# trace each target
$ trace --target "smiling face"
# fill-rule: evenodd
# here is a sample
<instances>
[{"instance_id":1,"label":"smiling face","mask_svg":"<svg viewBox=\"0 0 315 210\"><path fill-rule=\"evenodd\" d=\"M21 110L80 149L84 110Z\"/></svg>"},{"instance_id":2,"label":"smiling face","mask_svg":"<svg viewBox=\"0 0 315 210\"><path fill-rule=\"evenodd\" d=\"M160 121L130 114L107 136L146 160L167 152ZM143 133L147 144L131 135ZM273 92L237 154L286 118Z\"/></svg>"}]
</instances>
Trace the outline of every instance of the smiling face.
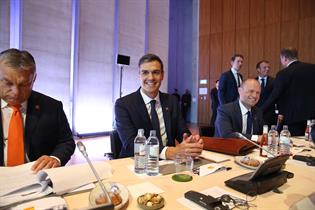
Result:
<instances>
[{"instance_id":1,"label":"smiling face","mask_svg":"<svg viewBox=\"0 0 315 210\"><path fill-rule=\"evenodd\" d=\"M263 77L267 76L270 69L270 64L267 62L263 62L261 63L260 64L258 70L257 68L258 74L259 76Z\"/></svg>"},{"instance_id":2,"label":"smiling face","mask_svg":"<svg viewBox=\"0 0 315 210\"><path fill-rule=\"evenodd\" d=\"M159 62L154 60L154 61L142 63L139 67L140 69L140 74L141 88L144 93L151 98L155 98L158 94L161 83L164 77L164 73Z\"/></svg>"},{"instance_id":3,"label":"smiling face","mask_svg":"<svg viewBox=\"0 0 315 210\"><path fill-rule=\"evenodd\" d=\"M0 62L0 98L7 102L8 104L13 105L17 105L22 103L26 101L30 95L32 90L33 85L36 78L36 73L32 72L34 71L19 69L14 69L4 64L4 62Z\"/></svg>"},{"instance_id":4,"label":"smiling face","mask_svg":"<svg viewBox=\"0 0 315 210\"><path fill-rule=\"evenodd\" d=\"M258 81L254 79L249 79L242 83L241 87L239 87L238 91L240 96L240 100L243 105L248 109L256 105L259 100L260 96L260 85Z\"/></svg>"}]
</instances>

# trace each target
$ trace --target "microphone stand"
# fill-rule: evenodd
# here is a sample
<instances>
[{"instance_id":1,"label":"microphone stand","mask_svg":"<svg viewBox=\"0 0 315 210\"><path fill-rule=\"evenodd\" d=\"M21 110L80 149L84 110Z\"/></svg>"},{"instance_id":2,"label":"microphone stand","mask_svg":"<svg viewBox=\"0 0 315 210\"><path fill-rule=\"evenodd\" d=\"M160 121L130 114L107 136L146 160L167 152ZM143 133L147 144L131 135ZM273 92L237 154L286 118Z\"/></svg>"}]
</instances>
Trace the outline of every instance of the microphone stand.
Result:
<instances>
[{"instance_id":1,"label":"microphone stand","mask_svg":"<svg viewBox=\"0 0 315 210\"><path fill-rule=\"evenodd\" d=\"M259 148L263 150L267 153L271 155L272 157L276 157L276 155L275 155L268 150L262 147L258 144L257 143L250 140L246 137L240 133L239 132L235 132L235 134L236 134L238 138L245 140L253 144Z\"/></svg>"},{"instance_id":2,"label":"microphone stand","mask_svg":"<svg viewBox=\"0 0 315 210\"><path fill-rule=\"evenodd\" d=\"M103 183L102 183L100 178L97 172L91 162L86 151L86 149L84 145L81 141L78 141L77 144L77 146L79 150L83 155L87 161L89 165L92 170L92 171L98 182L104 195L106 195L108 200L109 200L110 203L111 201L111 199L109 197L105 187Z\"/></svg>"}]
</instances>

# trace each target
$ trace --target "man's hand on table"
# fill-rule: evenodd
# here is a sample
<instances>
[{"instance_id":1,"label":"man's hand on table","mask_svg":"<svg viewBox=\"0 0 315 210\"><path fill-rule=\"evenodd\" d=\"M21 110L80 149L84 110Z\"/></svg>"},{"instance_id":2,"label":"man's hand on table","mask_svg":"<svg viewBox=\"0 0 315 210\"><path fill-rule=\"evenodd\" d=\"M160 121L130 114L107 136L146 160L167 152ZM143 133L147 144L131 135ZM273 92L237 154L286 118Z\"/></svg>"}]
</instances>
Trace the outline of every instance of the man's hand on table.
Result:
<instances>
[{"instance_id":1,"label":"man's hand on table","mask_svg":"<svg viewBox=\"0 0 315 210\"><path fill-rule=\"evenodd\" d=\"M195 159L196 158L198 158L201 153L203 149L203 141L200 137L199 135L192 135L188 137L189 136L185 133L183 136L183 141L175 147L169 147L166 152L166 158L169 159L173 159L175 158L175 154L180 153L184 153L190 156Z\"/></svg>"},{"instance_id":2,"label":"man's hand on table","mask_svg":"<svg viewBox=\"0 0 315 210\"><path fill-rule=\"evenodd\" d=\"M35 172L36 173L41 170L44 169L59 167L61 166L59 161L56 158L44 155L39 158L38 158L31 168L31 170Z\"/></svg>"}]
</instances>

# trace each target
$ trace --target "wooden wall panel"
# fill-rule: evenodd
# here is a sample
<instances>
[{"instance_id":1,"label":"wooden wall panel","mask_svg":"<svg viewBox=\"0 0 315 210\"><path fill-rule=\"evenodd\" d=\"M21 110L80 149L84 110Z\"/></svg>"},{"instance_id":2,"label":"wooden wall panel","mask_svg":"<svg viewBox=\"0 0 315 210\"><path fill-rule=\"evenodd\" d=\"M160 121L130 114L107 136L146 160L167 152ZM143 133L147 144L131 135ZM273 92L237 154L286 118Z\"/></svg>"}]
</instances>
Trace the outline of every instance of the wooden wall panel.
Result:
<instances>
[{"instance_id":1,"label":"wooden wall panel","mask_svg":"<svg viewBox=\"0 0 315 210\"><path fill-rule=\"evenodd\" d=\"M199 67L198 88L209 88L209 74L210 65L209 61L210 55L210 0L200 0L199 5L199 25L200 23L199 32ZM209 124L210 121L208 116L210 112L209 99L208 95L198 95L198 123L203 124ZM200 84L199 80L205 80L205 78L208 82L204 85Z\"/></svg>"},{"instance_id":2,"label":"wooden wall panel","mask_svg":"<svg viewBox=\"0 0 315 210\"><path fill-rule=\"evenodd\" d=\"M236 30L235 43L235 53L241 54L244 56L244 60L242 68L240 72L243 75L244 79L248 77L249 65L248 59L249 57L249 39L250 41L249 32L249 28L245 29L240 29Z\"/></svg>"},{"instance_id":3,"label":"wooden wall panel","mask_svg":"<svg viewBox=\"0 0 315 210\"><path fill-rule=\"evenodd\" d=\"M262 59L264 55L264 28L262 27L258 27L260 28L254 28L250 30L249 51L249 57L247 58L248 60L249 65L248 74L248 78L255 78L257 75L256 67L256 63Z\"/></svg>"},{"instance_id":4,"label":"wooden wall panel","mask_svg":"<svg viewBox=\"0 0 315 210\"><path fill-rule=\"evenodd\" d=\"M223 18L222 16L223 22L223 32L226 31L234 31L235 29L235 17L236 13L235 6L235 0L226 0L224 1L223 2Z\"/></svg>"},{"instance_id":5,"label":"wooden wall panel","mask_svg":"<svg viewBox=\"0 0 315 210\"><path fill-rule=\"evenodd\" d=\"M213 33L222 32L222 1L220 0L210 0L210 33Z\"/></svg>"},{"instance_id":6,"label":"wooden wall panel","mask_svg":"<svg viewBox=\"0 0 315 210\"><path fill-rule=\"evenodd\" d=\"M235 53L239 53L244 55L244 64L241 72L245 78L256 76L255 64L262 59L270 60L271 68L270 74L274 77L281 68L279 58L280 48L292 46L298 48L300 60L308 62L315 63L315 0L215 0L200 0L200 27L207 27L200 29L199 53L208 53L208 57L204 54L199 54L202 58L199 63L200 69L200 74L204 77L208 77L209 82L208 86L212 88L216 79L220 76L220 72L227 70L230 66L230 57ZM209 121L209 108L204 107L206 103L203 103L203 110L198 111L199 119L204 123ZM205 65L209 65L208 74L204 74L205 69ZM208 46L208 50L204 49ZM207 106L210 106L210 102Z\"/></svg>"}]
</instances>

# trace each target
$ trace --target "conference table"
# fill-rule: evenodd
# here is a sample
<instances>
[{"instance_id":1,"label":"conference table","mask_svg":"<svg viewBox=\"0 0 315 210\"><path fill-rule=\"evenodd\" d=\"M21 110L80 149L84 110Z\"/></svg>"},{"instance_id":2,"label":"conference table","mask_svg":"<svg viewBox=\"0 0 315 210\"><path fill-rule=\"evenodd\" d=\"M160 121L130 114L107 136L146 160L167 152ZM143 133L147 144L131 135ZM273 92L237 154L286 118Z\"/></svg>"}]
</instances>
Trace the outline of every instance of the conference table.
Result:
<instances>
[{"instance_id":1,"label":"conference table","mask_svg":"<svg viewBox=\"0 0 315 210\"><path fill-rule=\"evenodd\" d=\"M235 163L234 156L219 154L213 152L213 155L218 155L230 159L220 164L232 169L221 171L205 176L193 175L193 180L189 182L177 182L171 179L173 174L151 177L139 178L128 166L132 165L134 160L130 158L119 159L107 161L114 168L113 176L107 181L117 182L127 186L145 182L151 183L164 191L160 194L165 198L165 204L163 209L175 210L176 209L190 209L180 203L177 199L184 197L185 192L192 190L200 192L213 187L218 187L245 200L246 195L236 191L226 186L223 182L229 179L253 171ZM304 162L293 160L292 157L286 163L285 170L294 173L294 178L288 179L287 183L278 188L279 192L271 191L257 196L250 203L252 209L273 209L280 210L288 209L298 202L315 192L315 166L307 166ZM89 191L65 196L64 197L69 209L78 209L89 206ZM296 153L315 156L315 150L305 151L301 151L302 149L309 148L309 143L304 140L295 138L294 143L295 147L292 148L292 154ZM137 198L132 197L129 193L129 202L125 205L123 209L140 209L137 203ZM259 156L259 150L255 149L249 156Z\"/></svg>"}]
</instances>

